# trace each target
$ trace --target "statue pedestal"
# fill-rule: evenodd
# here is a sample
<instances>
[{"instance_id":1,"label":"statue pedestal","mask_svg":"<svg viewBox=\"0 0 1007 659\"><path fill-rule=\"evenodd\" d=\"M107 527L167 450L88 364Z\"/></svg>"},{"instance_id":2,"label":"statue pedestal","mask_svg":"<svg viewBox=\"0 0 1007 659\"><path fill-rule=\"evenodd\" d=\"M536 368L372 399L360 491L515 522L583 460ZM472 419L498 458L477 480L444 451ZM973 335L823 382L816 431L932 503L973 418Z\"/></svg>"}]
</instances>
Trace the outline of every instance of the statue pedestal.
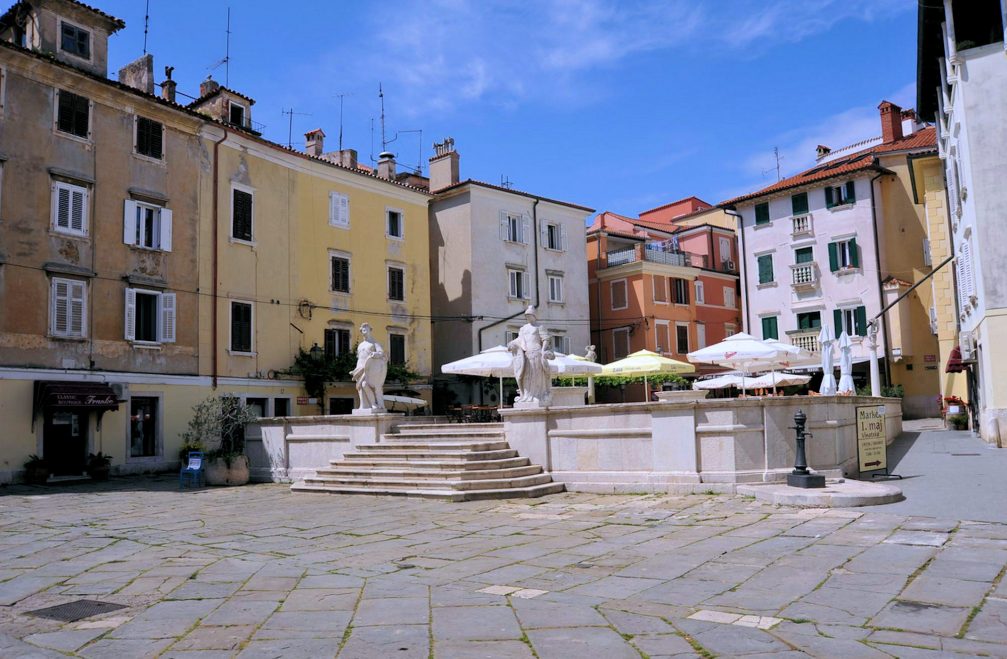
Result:
<instances>
[{"instance_id":1,"label":"statue pedestal","mask_svg":"<svg viewBox=\"0 0 1007 659\"><path fill-rule=\"evenodd\" d=\"M376 410L368 408L362 409L352 409L352 415L357 416L368 416L389 415L394 414L386 410Z\"/></svg>"},{"instance_id":2,"label":"statue pedestal","mask_svg":"<svg viewBox=\"0 0 1007 659\"><path fill-rule=\"evenodd\" d=\"M512 409L544 409L548 407L547 405L539 401L533 401L529 402L515 402Z\"/></svg>"}]
</instances>

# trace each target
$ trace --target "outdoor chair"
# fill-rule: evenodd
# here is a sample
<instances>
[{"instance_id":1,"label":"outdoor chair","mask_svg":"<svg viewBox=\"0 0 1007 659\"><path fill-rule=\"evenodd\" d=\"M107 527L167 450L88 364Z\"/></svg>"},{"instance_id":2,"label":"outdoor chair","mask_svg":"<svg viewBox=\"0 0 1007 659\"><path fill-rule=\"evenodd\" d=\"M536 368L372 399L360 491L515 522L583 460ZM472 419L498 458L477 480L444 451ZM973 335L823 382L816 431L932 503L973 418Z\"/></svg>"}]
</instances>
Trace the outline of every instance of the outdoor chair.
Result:
<instances>
[{"instance_id":1,"label":"outdoor chair","mask_svg":"<svg viewBox=\"0 0 1007 659\"><path fill-rule=\"evenodd\" d=\"M189 451L187 463L182 465L179 475L179 488L182 489L187 482L191 485L197 487L201 487L205 486L204 456L202 451Z\"/></svg>"}]
</instances>

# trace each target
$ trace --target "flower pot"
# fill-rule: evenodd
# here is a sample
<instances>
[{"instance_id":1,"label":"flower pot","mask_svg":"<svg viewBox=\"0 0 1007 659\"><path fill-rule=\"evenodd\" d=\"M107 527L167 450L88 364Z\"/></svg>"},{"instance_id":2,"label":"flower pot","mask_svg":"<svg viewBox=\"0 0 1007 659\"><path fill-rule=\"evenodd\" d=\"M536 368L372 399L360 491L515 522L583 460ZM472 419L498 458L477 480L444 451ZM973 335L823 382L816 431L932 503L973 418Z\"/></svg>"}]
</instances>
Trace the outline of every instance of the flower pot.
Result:
<instances>
[{"instance_id":1,"label":"flower pot","mask_svg":"<svg viewBox=\"0 0 1007 659\"><path fill-rule=\"evenodd\" d=\"M26 484L44 484L47 482L50 475L50 471L48 467L42 466L30 466L25 468L25 472L24 479Z\"/></svg>"},{"instance_id":2,"label":"flower pot","mask_svg":"<svg viewBox=\"0 0 1007 659\"><path fill-rule=\"evenodd\" d=\"M109 479L110 471L110 466L103 466L90 468L86 471L92 479L96 481L106 481Z\"/></svg>"},{"instance_id":3,"label":"flower pot","mask_svg":"<svg viewBox=\"0 0 1007 659\"><path fill-rule=\"evenodd\" d=\"M226 485L243 485L249 482L249 464L246 456L240 455L231 459L229 466L223 458L217 458L206 462L205 469L205 481L207 485L221 486Z\"/></svg>"}]
</instances>

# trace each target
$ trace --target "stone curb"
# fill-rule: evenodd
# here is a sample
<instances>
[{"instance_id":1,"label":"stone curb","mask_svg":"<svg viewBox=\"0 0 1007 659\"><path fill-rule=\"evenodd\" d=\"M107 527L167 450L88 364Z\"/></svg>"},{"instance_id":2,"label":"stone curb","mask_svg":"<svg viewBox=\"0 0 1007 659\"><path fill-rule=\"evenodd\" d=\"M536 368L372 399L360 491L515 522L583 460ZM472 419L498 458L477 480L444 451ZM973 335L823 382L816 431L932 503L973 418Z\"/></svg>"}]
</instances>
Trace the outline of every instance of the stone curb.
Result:
<instances>
[{"instance_id":1,"label":"stone curb","mask_svg":"<svg viewBox=\"0 0 1007 659\"><path fill-rule=\"evenodd\" d=\"M824 489L807 489L792 487L785 484L738 485L736 490L739 495L754 496L757 500L780 505L829 508L870 506L897 502L904 499L901 489L893 485L860 481L842 480L828 483Z\"/></svg>"}]
</instances>

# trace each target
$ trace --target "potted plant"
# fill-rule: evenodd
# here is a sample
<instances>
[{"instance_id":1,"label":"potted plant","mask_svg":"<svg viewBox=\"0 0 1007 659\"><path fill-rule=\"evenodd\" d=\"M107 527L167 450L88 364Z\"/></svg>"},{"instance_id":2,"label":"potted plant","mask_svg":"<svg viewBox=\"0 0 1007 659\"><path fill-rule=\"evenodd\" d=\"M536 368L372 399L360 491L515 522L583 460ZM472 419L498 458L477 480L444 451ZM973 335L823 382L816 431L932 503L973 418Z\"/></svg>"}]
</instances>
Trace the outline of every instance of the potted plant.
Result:
<instances>
[{"instance_id":1,"label":"potted plant","mask_svg":"<svg viewBox=\"0 0 1007 659\"><path fill-rule=\"evenodd\" d=\"M50 470L44 459L32 453L24 464L25 472L24 480L28 484L46 484L50 475Z\"/></svg>"},{"instance_id":2,"label":"potted plant","mask_svg":"<svg viewBox=\"0 0 1007 659\"><path fill-rule=\"evenodd\" d=\"M100 451L96 454L89 454L86 469L87 472L92 479L98 481L107 481L110 473L111 456L105 455Z\"/></svg>"},{"instance_id":3,"label":"potted plant","mask_svg":"<svg viewBox=\"0 0 1007 659\"><path fill-rule=\"evenodd\" d=\"M244 430L247 423L254 422L257 418L252 409L235 396L223 395L208 398L194 406L188 429L183 435L185 446L206 446L205 481L210 485L243 485L249 481L249 467L247 458L244 454Z\"/></svg>"},{"instance_id":4,"label":"potted plant","mask_svg":"<svg viewBox=\"0 0 1007 659\"><path fill-rule=\"evenodd\" d=\"M947 420L949 425L952 430L968 430L968 415L964 413L948 414Z\"/></svg>"}]
</instances>

